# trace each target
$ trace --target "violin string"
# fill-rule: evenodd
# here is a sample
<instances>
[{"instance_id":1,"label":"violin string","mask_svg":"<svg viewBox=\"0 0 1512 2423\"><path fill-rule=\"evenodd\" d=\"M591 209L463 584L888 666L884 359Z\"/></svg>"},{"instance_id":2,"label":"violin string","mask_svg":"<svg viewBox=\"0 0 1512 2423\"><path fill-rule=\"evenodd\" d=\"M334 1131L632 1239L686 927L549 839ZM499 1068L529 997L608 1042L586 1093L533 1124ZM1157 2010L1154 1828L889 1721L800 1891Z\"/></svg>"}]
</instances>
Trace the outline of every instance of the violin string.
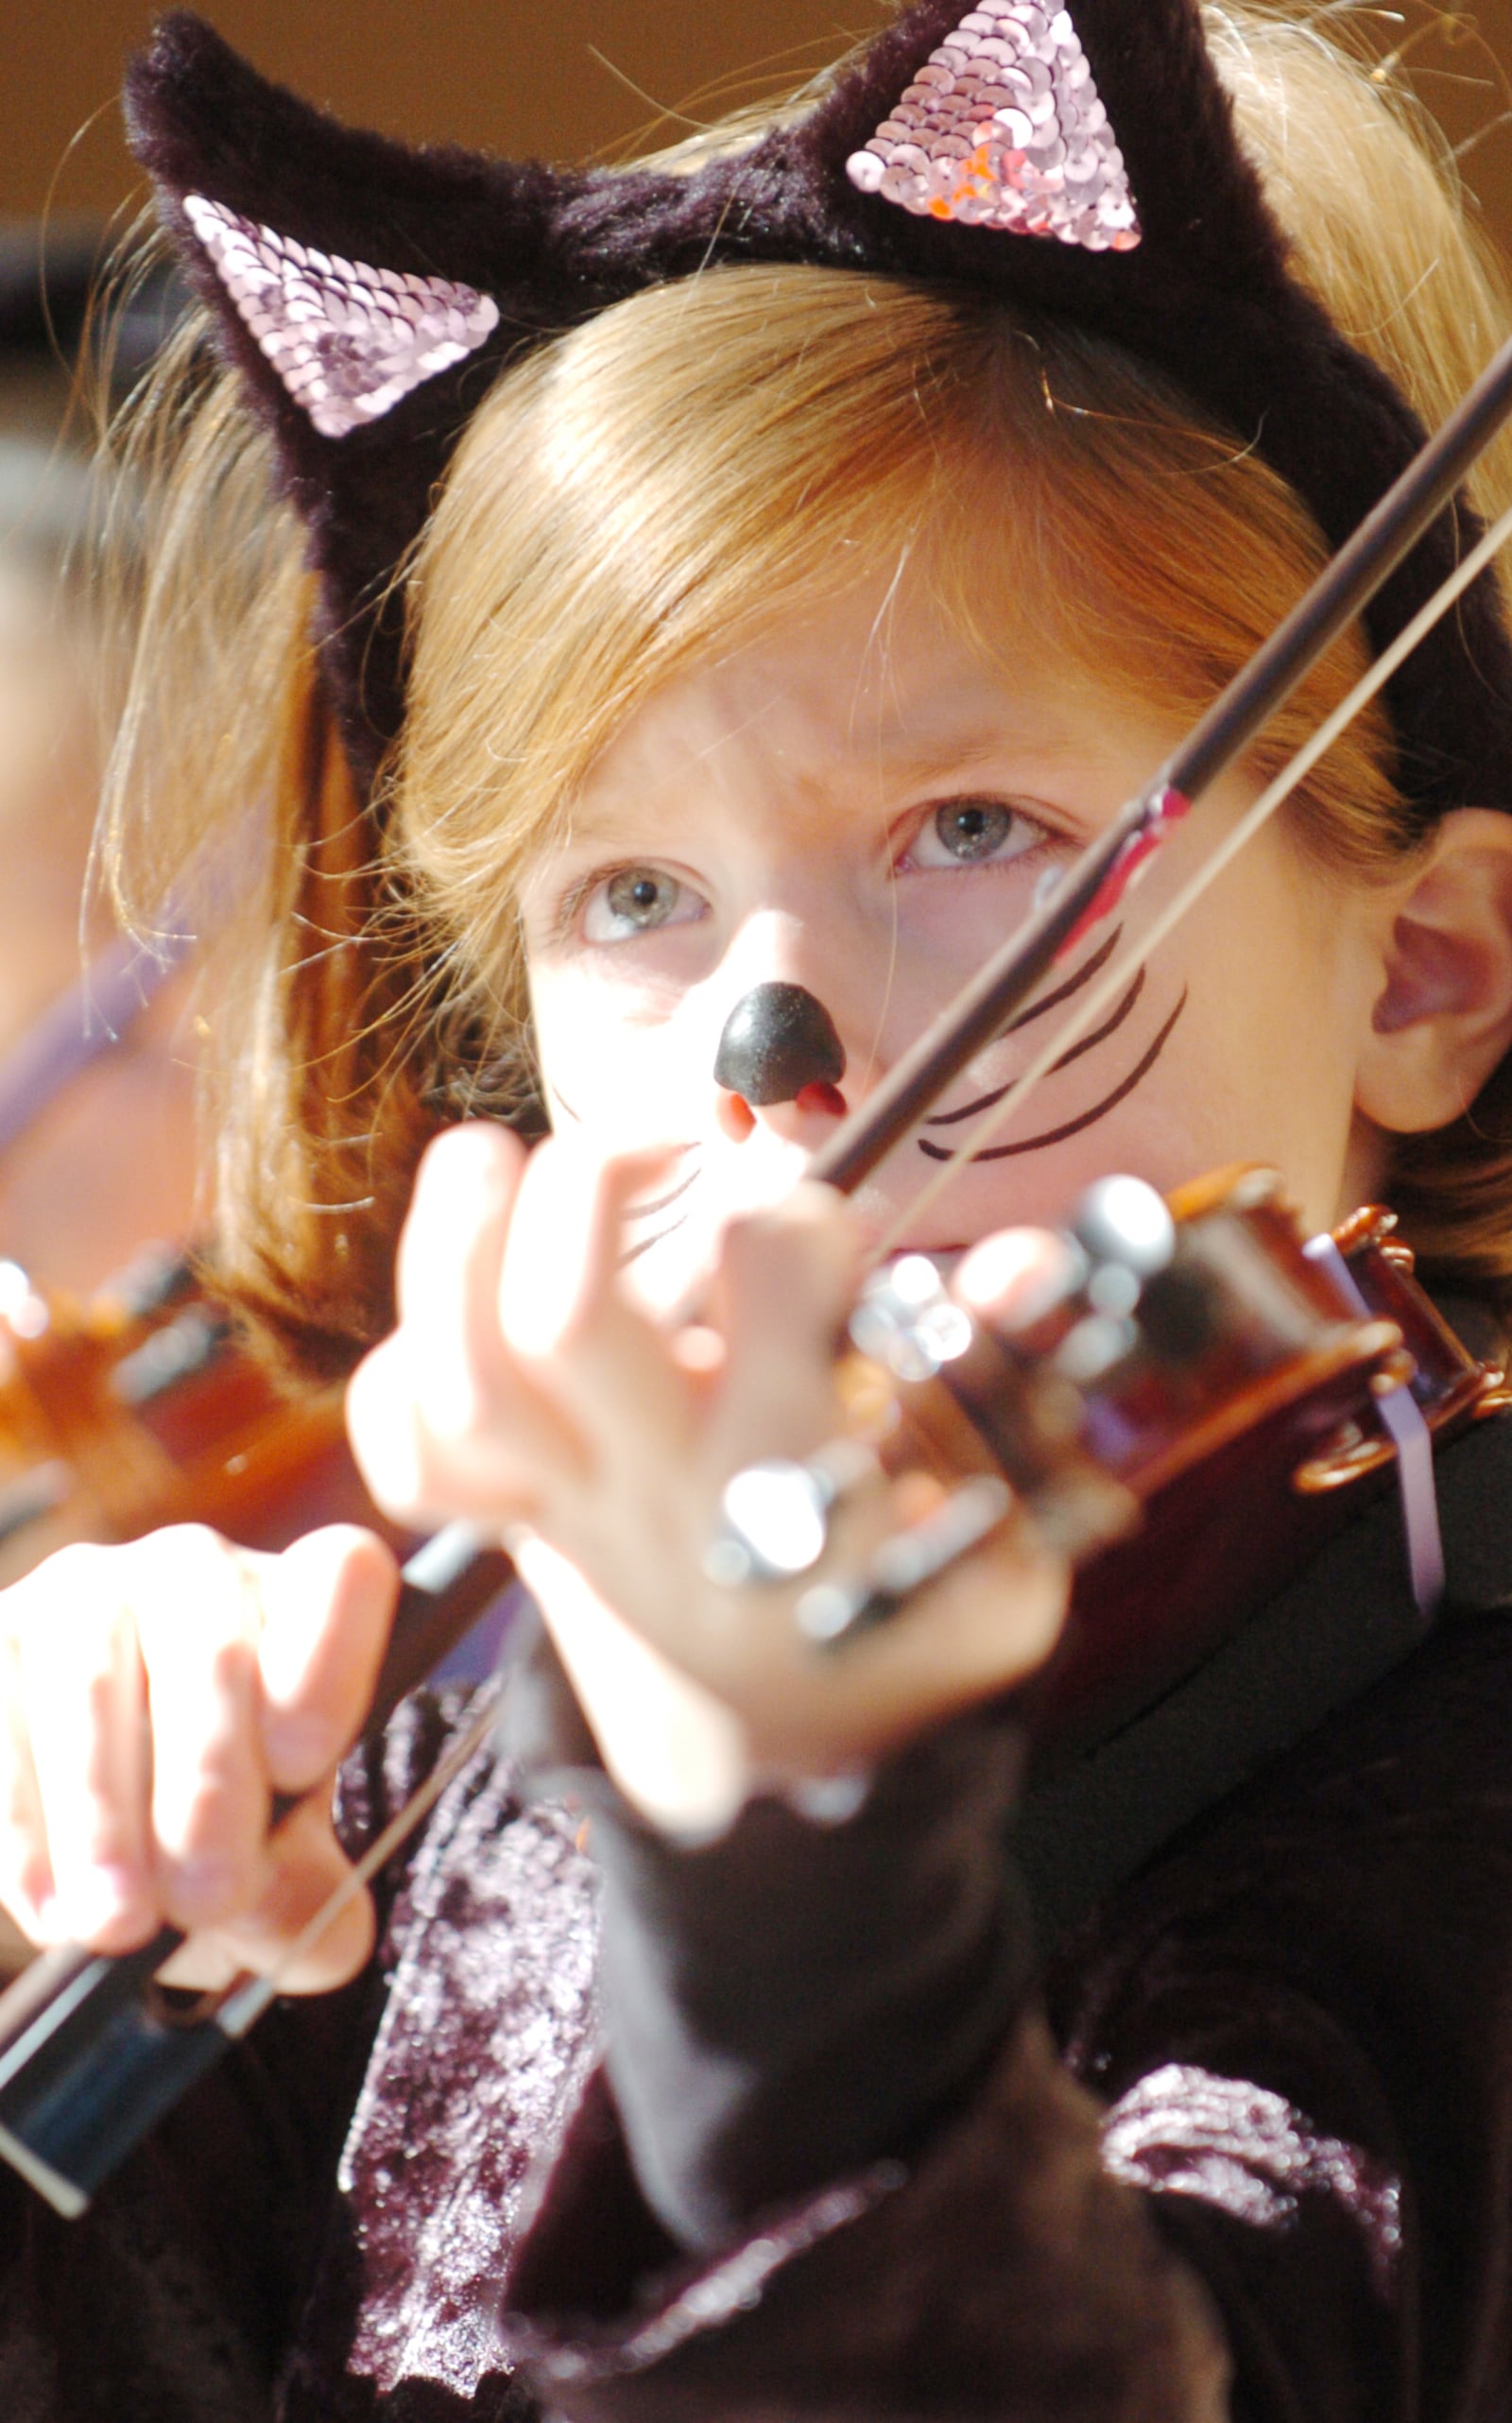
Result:
<instances>
[{"instance_id":1,"label":"violin string","mask_svg":"<svg viewBox=\"0 0 1512 2423\"><path fill-rule=\"evenodd\" d=\"M1079 1040L1136 971L1290 796L1428 632L1512 537L1511 508L1501 517L1282 769L1225 837L1215 844L1202 865L1125 953L1114 958L1001 1098L967 1132L950 1157L869 1250L868 1267L885 1260L978 1151L1005 1126L1069 1047Z\"/></svg>"},{"instance_id":2,"label":"violin string","mask_svg":"<svg viewBox=\"0 0 1512 2423\"><path fill-rule=\"evenodd\" d=\"M211 2017L228 2037L239 2038L282 1992L295 1967L429 1813L434 1805L480 1747L496 1720L502 1685L486 1690L446 1754L414 1796L402 1807L287 1948L273 1970L231 1986Z\"/></svg>"}]
</instances>

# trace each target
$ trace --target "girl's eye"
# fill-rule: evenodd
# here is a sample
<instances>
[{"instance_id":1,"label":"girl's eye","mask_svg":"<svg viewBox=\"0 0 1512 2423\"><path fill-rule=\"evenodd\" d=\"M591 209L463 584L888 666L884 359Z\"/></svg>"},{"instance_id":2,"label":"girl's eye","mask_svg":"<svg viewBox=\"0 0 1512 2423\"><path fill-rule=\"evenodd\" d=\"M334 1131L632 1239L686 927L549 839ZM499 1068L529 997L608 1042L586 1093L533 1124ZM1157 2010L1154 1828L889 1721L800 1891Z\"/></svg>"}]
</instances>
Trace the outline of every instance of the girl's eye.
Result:
<instances>
[{"instance_id":1,"label":"girl's eye","mask_svg":"<svg viewBox=\"0 0 1512 2423\"><path fill-rule=\"evenodd\" d=\"M591 943L610 943L627 939L673 924L688 922L699 916L704 905L698 894L664 869L644 866L622 868L594 885L584 901L582 919L583 937Z\"/></svg>"},{"instance_id":2,"label":"girl's eye","mask_svg":"<svg viewBox=\"0 0 1512 2423\"><path fill-rule=\"evenodd\" d=\"M908 850L908 863L918 868L947 868L1005 862L1029 851L1047 837L1045 828L1026 813L995 800L983 799L956 799L944 803L928 815Z\"/></svg>"}]
</instances>

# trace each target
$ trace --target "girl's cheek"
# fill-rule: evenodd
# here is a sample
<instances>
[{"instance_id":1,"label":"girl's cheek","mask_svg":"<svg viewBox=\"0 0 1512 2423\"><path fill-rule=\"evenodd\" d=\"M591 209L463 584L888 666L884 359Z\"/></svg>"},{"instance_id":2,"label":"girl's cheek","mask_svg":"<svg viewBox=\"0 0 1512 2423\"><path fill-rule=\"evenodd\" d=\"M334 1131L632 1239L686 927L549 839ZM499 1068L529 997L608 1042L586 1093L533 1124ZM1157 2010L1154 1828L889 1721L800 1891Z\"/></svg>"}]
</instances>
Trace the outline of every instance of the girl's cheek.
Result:
<instances>
[{"instance_id":1,"label":"girl's cheek","mask_svg":"<svg viewBox=\"0 0 1512 2423\"><path fill-rule=\"evenodd\" d=\"M640 1144L679 1139L692 1114L687 1057L675 1031L661 1023L628 1020L614 999L605 1000L602 989L582 988L541 1003L537 1012L538 1047L551 1121L558 1133L577 1129L601 1142L604 1151L632 1150Z\"/></svg>"}]
</instances>

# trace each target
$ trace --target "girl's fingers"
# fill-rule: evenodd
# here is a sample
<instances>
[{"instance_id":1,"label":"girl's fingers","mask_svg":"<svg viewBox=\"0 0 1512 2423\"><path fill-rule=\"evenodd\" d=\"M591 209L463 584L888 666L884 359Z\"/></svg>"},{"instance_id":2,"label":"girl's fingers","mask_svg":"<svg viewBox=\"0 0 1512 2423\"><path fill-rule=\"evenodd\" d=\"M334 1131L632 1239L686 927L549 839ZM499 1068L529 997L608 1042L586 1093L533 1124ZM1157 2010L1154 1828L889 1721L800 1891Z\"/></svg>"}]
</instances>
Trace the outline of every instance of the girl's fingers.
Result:
<instances>
[{"instance_id":1,"label":"girl's fingers","mask_svg":"<svg viewBox=\"0 0 1512 2423\"><path fill-rule=\"evenodd\" d=\"M81 1546L64 1552L16 1589L10 1658L17 1701L30 1718L23 1738L12 1717L9 1820L14 1829L10 1865L26 1904L14 1913L43 1941L83 1939L103 1950L124 1950L149 1937L157 1921L157 1899L146 1811L152 1758L146 1730L144 1680L131 1625L111 1583L109 1552Z\"/></svg>"},{"instance_id":2,"label":"girl's fingers","mask_svg":"<svg viewBox=\"0 0 1512 2423\"><path fill-rule=\"evenodd\" d=\"M346 1525L327 1527L298 1541L276 1560L259 1560L262 1624L257 1654L262 1703L262 1746L267 1779L278 1792L310 1791L335 1764L362 1727L386 1646L399 1587L397 1561L386 1544L371 1533Z\"/></svg>"},{"instance_id":3,"label":"girl's fingers","mask_svg":"<svg viewBox=\"0 0 1512 2423\"><path fill-rule=\"evenodd\" d=\"M121 1552L146 1671L153 1737L151 1816L162 1912L185 1932L218 1921L249 1903L263 1882L270 1794L262 1750L262 1702L258 1655L262 1612L256 1567L209 1530L184 1525Z\"/></svg>"},{"instance_id":4,"label":"girl's fingers","mask_svg":"<svg viewBox=\"0 0 1512 2423\"><path fill-rule=\"evenodd\" d=\"M735 1222L726 1233L715 1291L731 1381L721 1396L714 1460L731 1470L765 1456L802 1457L825 1442L835 1427L833 1366L835 1338L853 1301L864 1250L860 1233L830 1189L803 1183L778 1209Z\"/></svg>"},{"instance_id":5,"label":"girl's fingers","mask_svg":"<svg viewBox=\"0 0 1512 2423\"><path fill-rule=\"evenodd\" d=\"M331 1829L329 1782L335 1761L360 1725L386 1640L398 1578L390 1553L373 1537L344 1526L312 1536L281 1557L249 1555L201 1528L183 1526L117 1549L73 1548L49 1560L0 1601L0 1897L36 1941L81 1940L101 1950L127 1950L170 1922L197 1939L185 1954L195 1983L216 1983L232 1939L240 1959L269 1966L347 1866ZM291 1978L291 1985L329 1984L365 1958L371 1924L361 1898ZM269 1838L271 1793L317 1792Z\"/></svg>"},{"instance_id":6,"label":"girl's fingers","mask_svg":"<svg viewBox=\"0 0 1512 2423\"><path fill-rule=\"evenodd\" d=\"M398 1330L361 1365L348 1390L348 1427L360 1467L378 1502L399 1519L422 1523L454 1516L512 1522L530 1511L543 1473L582 1464L582 1445L551 1399L532 1384L503 1339L498 1306L500 1270L525 1156L507 1129L479 1123L452 1129L435 1141L422 1161L401 1248Z\"/></svg>"},{"instance_id":7,"label":"girl's fingers","mask_svg":"<svg viewBox=\"0 0 1512 2423\"><path fill-rule=\"evenodd\" d=\"M399 1250L396 1282L400 1325L432 1335L438 1371L457 1393L464 1410L472 1392L502 1384L507 1367L496 1336L495 1300L508 1219L526 1164L520 1141L501 1126L475 1121L446 1130L430 1144L421 1163Z\"/></svg>"},{"instance_id":8,"label":"girl's fingers","mask_svg":"<svg viewBox=\"0 0 1512 2423\"><path fill-rule=\"evenodd\" d=\"M513 1356L577 1430L612 1456L627 1435L627 1424L674 1455L685 1446L688 1391L663 1339L644 1315L627 1301L619 1285L626 1207L665 1165L662 1153L630 1154L606 1162L593 1160L569 1139L551 1139L533 1153L519 1187L501 1270L497 1313L500 1333Z\"/></svg>"},{"instance_id":9,"label":"girl's fingers","mask_svg":"<svg viewBox=\"0 0 1512 2423\"><path fill-rule=\"evenodd\" d=\"M513 1141L484 1128L442 1138L423 1167L404 1251L401 1329L357 1375L350 1415L364 1465L388 1505L512 1523L536 1536L522 1551L616 1773L648 1811L665 1822L656 1778L676 1776L674 1797L709 1807L739 1785L747 1745L774 1772L825 1772L838 1761L869 1757L957 1707L1020 1681L1049 1652L1064 1611L1065 1579L1017 1523L876 1633L828 1660L799 1635L790 1592L729 1594L707 1583L703 1564L728 1475L761 1457L810 1455L841 1426L833 1353L856 1281L862 1248L852 1220L824 1189L802 1189L780 1209L731 1225L706 1305L721 1351L699 1372L624 1294L619 1283L626 1208L657 1174L653 1156L595 1163L574 1139L549 1139L523 1164ZM1007 1240L968 1280L988 1318L1009 1321L1052 1280L1057 1239ZM833 1560L860 1571L900 1514L882 1477L836 1513Z\"/></svg>"},{"instance_id":10,"label":"girl's fingers","mask_svg":"<svg viewBox=\"0 0 1512 2423\"><path fill-rule=\"evenodd\" d=\"M280 1826L266 1884L251 1908L215 1931L212 1943L229 1975L242 1969L277 1976L279 1990L298 1994L326 1992L346 1982L362 1967L371 1951L375 1926L371 1900L367 1889L351 1890L351 1866L335 1835L329 1815L330 1791L323 1789L301 1803ZM219 1984L211 1969L212 1945L191 1944L181 1959L186 1983ZM296 1956L293 1949L312 1922L324 1912L324 1921Z\"/></svg>"},{"instance_id":11,"label":"girl's fingers","mask_svg":"<svg viewBox=\"0 0 1512 2423\"><path fill-rule=\"evenodd\" d=\"M55 1898L55 1883L47 1849L45 1827L21 1695L19 1645L9 1636L0 1644L0 1691L5 1696L0 1716L0 1901L32 1942L44 1940L44 1914Z\"/></svg>"}]
</instances>

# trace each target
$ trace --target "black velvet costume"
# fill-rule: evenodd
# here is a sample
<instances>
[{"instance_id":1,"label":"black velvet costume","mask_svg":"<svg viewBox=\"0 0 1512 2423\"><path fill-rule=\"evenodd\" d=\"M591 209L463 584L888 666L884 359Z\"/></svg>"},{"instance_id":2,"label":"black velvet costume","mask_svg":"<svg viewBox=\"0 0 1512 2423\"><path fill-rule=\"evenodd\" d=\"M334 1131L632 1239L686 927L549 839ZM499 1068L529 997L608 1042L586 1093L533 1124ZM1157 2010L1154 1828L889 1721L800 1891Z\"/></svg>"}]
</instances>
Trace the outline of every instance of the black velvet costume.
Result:
<instances>
[{"instance_id":1,"label":"black velvet costume","mask_svg":"<svg viewBox=\"0 0 1512 2423\"><path fill-rule=\"evenodd\" d=\"M7 2174L0 2380L7 2423L327 2422L565 2415L625 2423L938 2416L1057 2423L1232 2415L1255 2423L1503 2423L1512 2407L1512 1631L1511 1424L1446 1457L1452 1603L1432 1639L1396 1672L1243 1786L1098 1909L1026 1992L1010 1979L994 2042L952 2055L953 2077L835 2174L805 2179L831 2103L856 2111L847 2055L868 2068L865 2012L828 2048L799 2012L803 2059L773 2078L737 2077L732 2103L764 2127L716 2157L730 2208L711 2223L714 2252L678 2243L638 2185L601 2057L594 1980L598 1896L579 1804L524 1799L507 1761L483 1754L446 1792L408 1868L387 1879L381 1954L342 1994L278 2008L75 2226L58 2222ZM705 1852L660 1849L605 1814L611 1920L653 1929L690 2029L691 2078L718 2066L720 2013L770 2001L775 2041L803 1987L793 1958L839 1959L869 1860L884 1905L897 1899L898 1848L953 1805L935 1876L937 1954L892 1975L921 2002L903 2028L927 2048L931 1996L965 2010L945 1935L969 1948L978 1909L1006 1911L1006 1940L1022 1940L990 1783L977 1718L904 1755L862 1813L828 1835L767 1806ZM345 1824L360 1841L438 1754L448 1713L432 1700L410 1705L377 1761L346 1777ZM648 2006L622 1965L610 1992Z\"/></svg>"}]
</instances>

